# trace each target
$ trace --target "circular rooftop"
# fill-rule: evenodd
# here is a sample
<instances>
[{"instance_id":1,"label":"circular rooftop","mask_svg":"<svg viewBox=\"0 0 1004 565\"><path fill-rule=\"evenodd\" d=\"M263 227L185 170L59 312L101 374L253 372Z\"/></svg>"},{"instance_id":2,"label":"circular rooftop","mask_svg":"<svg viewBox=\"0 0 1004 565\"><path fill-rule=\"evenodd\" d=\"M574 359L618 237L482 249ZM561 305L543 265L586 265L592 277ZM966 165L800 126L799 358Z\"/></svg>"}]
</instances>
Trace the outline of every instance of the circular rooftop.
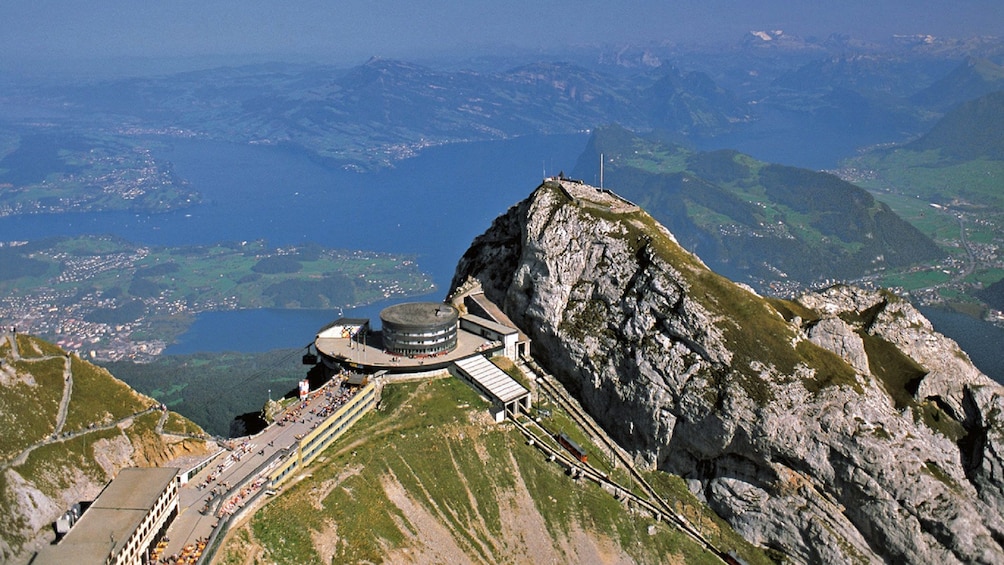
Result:
<instances>
[{"instance_id":1,"label":"circular rooftop","mask_svg":"<svg viewBox=\"0 0 1004 565\"><path fill-rule=\"evenodd\" d=\"M388 325L402 329L419 329L439 327L445 325L455 324L459 318L459 311L452 306L444 303L430 302L415 302L413 303L403 303L387 307L380 312L380 318L384 326Z\"/></svg>"},{"instance_id":2,"label":"circular rooftop","mask_svg":"<svg viewBox=\"0 0 1004 565\"><path fill-rule=\"evenodd\" d=\"M452 350L457 346L457 338L459 314L457 309L445 303L420 302L399 304L384 309L380 314L384 349L389 353L412 356L429 355L438 355Z\"/></svg>"}]
</instances>

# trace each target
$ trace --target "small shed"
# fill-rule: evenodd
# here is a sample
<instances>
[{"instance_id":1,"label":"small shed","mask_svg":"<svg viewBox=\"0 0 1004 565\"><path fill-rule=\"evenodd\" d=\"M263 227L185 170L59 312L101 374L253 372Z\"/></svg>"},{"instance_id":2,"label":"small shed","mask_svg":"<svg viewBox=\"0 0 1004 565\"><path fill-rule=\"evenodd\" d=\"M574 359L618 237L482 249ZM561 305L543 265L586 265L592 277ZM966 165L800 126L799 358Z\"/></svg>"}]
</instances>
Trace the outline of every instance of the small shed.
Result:
<instances>
[{"instance_id":1,"label":"small shed","mask_svg":"<svg viewBox=\"0 0 1004 565\"><path fill-rule=\"evenodd\" d=\"M363 387L368 383L369 379L368 375L361 373L351 373L346 380L345 383L347 386L356 387Z\"/></svg>"}]
</instances>

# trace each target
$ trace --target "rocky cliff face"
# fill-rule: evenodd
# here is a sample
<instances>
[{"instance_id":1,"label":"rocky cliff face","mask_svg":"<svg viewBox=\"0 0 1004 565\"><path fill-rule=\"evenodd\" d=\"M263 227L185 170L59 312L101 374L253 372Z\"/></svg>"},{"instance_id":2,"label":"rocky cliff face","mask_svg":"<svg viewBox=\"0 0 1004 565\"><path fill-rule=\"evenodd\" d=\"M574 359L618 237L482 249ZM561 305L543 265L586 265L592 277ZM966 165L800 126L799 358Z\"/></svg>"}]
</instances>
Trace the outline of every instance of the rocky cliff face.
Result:
<instances>
[{"instance_id":1,"label":"rocky cliff face","mask_svg":"<svg viewBox=\"0 0 1004 565\"><path fill-rule=\"evenodd\" d=\"M458 264L453 287L472 276L533 341L534 355L565 383L618 441L642 462L682 476L707 503L752 542L776 549L799 562L1004 562L1004 450L1003 389L976 370L954 342L936 333L915 309L892 294L839 286L792 301L768 300L709 271L700 260L678 246L672 235L639 209L609 193L574 182L549 180L480 235Z\"/></svg>"}]
</instances>

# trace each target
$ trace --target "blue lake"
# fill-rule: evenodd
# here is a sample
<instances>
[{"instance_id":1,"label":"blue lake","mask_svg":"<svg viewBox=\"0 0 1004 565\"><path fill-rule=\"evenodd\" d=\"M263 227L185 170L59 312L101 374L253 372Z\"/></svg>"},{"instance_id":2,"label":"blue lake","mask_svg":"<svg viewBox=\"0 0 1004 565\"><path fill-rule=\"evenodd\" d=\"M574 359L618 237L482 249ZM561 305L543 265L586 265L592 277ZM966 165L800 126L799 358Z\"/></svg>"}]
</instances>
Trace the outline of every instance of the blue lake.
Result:
<instances>
[{"instance_id":1,"label":"blue lake","mask_svg":"<svg viewBox=\"0 0 1004 565\"><path fill-rule=\"evenodd\" d=\"M202 140L174 140L154 154L173 163L175 173L203 195L204 203L186 210L152 215L120 212L22 216L0 219L0 240L33 239L57 235L114 234L134 242L152 245L183 245L264 239L274 246L315 242L327 247L413 254L422 270L430 274L439 291L428 299L442 300L456 264L475 236L486 230L494 218L525 197L540 183L543 175L573 168L588 139L583 135L533 136L507 141L450 145L426 150L420 156L400 162L394 169L362 174L325 166L298 152L279 147L242 145ZM201 314L193 326L167 353L232 350L255 351L309 343L317 329L337 316L337 312L265 310ZM374 307L352 315L375 318L380 308Z\"/></svg>"},{"instance_id":2,"label":"blue lake","mask_svg":"<svg viewBox=\"0 0 1004 565\"><path fill-rule=\"evenodd\" d=\"M0 219L0 239L35 239L52 235L115 234L135 242L157 245L179 245L264 239L274 246L312 242L330 247L416 254L421 267L441 286L448 284L454 265L474 237L488 228L490 221L527 195L541 182L543 162L570 170L587 142L585 135L528 137L510 141L451 145L429 149L418 157L400 162L395 169L363 174L326 167L299 153L277 147L240 145L200 140L178 140L155 154L174 163L176 173L204 196L205 202L195 207L170 213L150 215L120 212L22 216Z\"/></svg>"},{"instance_id":3,"label":"blue lake","mask_svg":"<svg viewBox=\"0 0 1004 565\"><path fill-rule=\"evenodd\" d=\"M285 348L305 347L312 342L318 330L341 316L371 319L374 327L379 327L379 311L393 302L382 302L358 308L339 310L316 310L262 309L204 313L200 315L190 329L164 352L169 355L203 352L232 351L254 352ZM428 297L432 300L441 300L443 296Z\"/></svg>"}]
</instances>

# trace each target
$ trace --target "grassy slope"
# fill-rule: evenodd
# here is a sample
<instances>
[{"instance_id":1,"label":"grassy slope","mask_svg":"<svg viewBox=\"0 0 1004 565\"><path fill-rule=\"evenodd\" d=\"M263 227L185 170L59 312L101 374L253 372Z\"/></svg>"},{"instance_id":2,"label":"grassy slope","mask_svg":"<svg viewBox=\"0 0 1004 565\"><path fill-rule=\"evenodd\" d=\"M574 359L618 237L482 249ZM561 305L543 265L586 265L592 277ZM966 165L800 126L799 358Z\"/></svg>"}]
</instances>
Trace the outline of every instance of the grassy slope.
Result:
<instances>
[{"instance_id":1,"label":"grassy slope","mask_svg":"<svg viewBox=\"0 0 1004 565\"><path fill-rule=\"evenodd\" d=\"M847 162L856 169L869 172L867 176L858 181L864 187L877 190L889 190L924 200L944 205L962 202L1004 210L1004 195L1000 190L1001 181L1004 177L1004 162L984 157L968 160L961 160L947 156L937 149L920 150L901 148L893 150L867 154Z\"/></svg>"},{"instance_id":2,"label":"grassy slope","mask_svg":"<svg viewBox=\"0 0 1004 565\"><path fill-rule=\"evenodd\" d=\"M62 434L85 431L82 435L39 444L54 433L64 386L63 372L66 354L54 345L20 333L17 337L21 361L15 361L6 339L0 347L0 356L7 370L0 384L0 422L5 430L0 445L0 515L0 539L12 548L19 548L34 536L30 513L49 511L46 500L62 505L75 501L83 494L101 486L110 479L108 465L156 465L164 462L163 458L198 450L201 443L195 440L182 440L169 446L154 430L161 414L155 411L106 429L102 427L157 405L153 399L138 394L106 371L74 357L69 358L74 384ZM178 433L202 433L198 426L181 416L172 414L166 429ZM36 445L22 463L14 465L16 456ZM130 461L115 459L120 447L125 447ZM26 506L26 496L31 496L33 503ZM66 491L74 492L69 499L64 500ZM7 557L0 551L0 561ZM16 370L17 378L10 377Z\"/></svg>"},{"instance_id":3,"label":"grassy slope","mask_svg":"<svg viewBox=\"0 0 1004 565\"><path fill-rule=\"evenodd\" d=\"M664 236L656 219L644 211L616 214L598 208L581 207L582 214L603 220L620 222L625 230L618 236L628 242L632 254L640 254L644 247L677 270L688 285L688 295L715 317L733 357L725 378L738 379L737 384L757 403L770 401L770 393L759 381L761 371L754 367L762 362L771 364L782 374L792 374L798 365L804 364L815 371L811 381L805 383L809 390L818 390L823 387L845 385L861 391L850 366L836 355L807 341L798 341L796 348L791 345L797 341L795 331L778 313L776 305L711 270L677 243Z\"/></svg>"},{"instance_id":4,"label":"grassy slope","mask_svg":"<svg viewBox=\"0 0 1004 565\"><path fill-rule=\"evenodd\" d=\"M293 482L247 523L235 531L219 555L223 563L243 563L248 559L280 563L331 562L526 562L533 561L580 562L617 557L647 563L716 561L688 538L644 515L633 515L609 495L590 483L578 484L546 460L511 427L489 423L484 401L462 382L451 379L387 386L380 410L365 417L308 470L309 476ZM678 488L667 494L687 516L700 516L707 532L754 563L764 557L712 518L684 489ZM674 485L673 478L665 476L666 485Z\"/></svg>"}]
</instances>

